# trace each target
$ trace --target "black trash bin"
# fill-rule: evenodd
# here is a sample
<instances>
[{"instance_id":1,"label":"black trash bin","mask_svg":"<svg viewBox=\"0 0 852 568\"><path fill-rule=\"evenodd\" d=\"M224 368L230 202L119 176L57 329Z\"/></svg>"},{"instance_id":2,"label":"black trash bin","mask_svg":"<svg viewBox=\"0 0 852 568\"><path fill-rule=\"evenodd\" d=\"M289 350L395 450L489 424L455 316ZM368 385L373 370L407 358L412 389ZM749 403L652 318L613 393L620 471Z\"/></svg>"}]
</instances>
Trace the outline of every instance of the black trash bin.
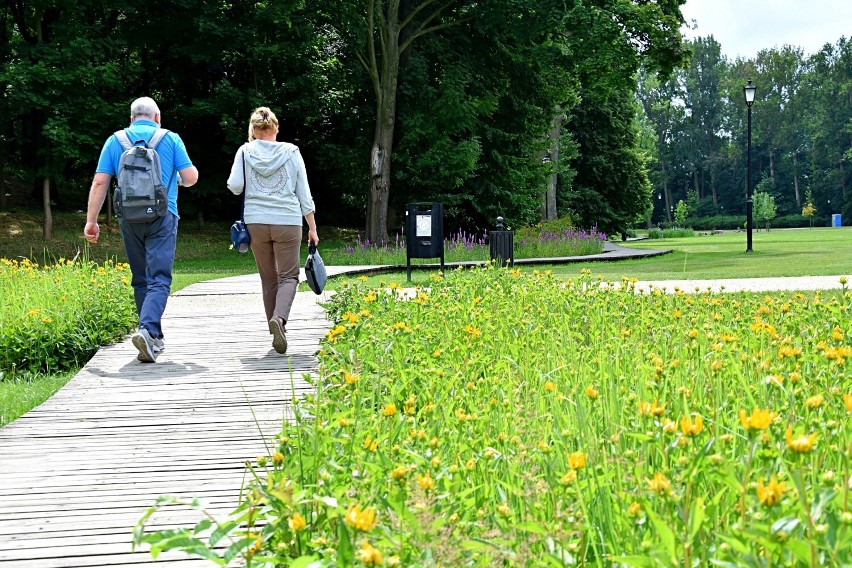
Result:
<instances>
[{"instance_id":1,"label":"black trash bin","mask_svg":"<svg viewBox=\"0 0 852 568\"><path fill-rule=\"evenodd\" d=\"M443 205L443 203L414 203L406 205L406 241L407 263L407 279L411 281L411 258L440 258L440 266L442 273L444 269Z\"/></svg>"},{"instance_id":2,"label":"black trash bin","mask_svg":"<svg viewBox=\"0 0 852 568\"><path fill-rule=\"evenodd\" d=\"M502 266L514 266L514 232L510 230L504 230L503 217L497 217L497 228L489 233L489 241L490 257L492 262L498 263Z\"/></svg>"}]
</instances>

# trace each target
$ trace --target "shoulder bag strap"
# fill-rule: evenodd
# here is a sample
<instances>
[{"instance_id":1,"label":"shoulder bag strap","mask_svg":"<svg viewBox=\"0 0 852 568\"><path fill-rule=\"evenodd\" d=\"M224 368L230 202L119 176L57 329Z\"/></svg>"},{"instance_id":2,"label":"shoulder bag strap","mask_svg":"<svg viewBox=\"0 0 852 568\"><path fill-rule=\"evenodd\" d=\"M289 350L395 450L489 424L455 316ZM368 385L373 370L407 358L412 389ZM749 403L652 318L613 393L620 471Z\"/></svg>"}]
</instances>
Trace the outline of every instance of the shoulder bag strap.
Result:
<instances>
[{"instance_id":1,"label":"shoulder bag strap","mask_svg":"<svg viewBox=\"0 0 852 568\"><path fill-rule=\"evenodd\" d=\"M247 183L246 177L245 156L245 151L243 148L242 159L243 171L244 181L244 185L242 195L240 220L244 222L244 211L246 195Z\"/></svg>"}]
</instances>

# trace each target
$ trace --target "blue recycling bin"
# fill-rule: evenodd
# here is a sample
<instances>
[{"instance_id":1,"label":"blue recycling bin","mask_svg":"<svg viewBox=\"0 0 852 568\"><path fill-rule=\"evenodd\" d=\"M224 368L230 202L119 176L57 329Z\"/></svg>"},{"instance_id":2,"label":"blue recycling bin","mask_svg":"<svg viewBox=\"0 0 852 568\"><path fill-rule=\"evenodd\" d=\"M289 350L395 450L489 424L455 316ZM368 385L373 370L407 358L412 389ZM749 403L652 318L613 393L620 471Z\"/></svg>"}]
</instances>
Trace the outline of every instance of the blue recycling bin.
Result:
<instances>
[{"instance_id":1,"label":"blue recycling bin","mask_svg":"<svg viewBox=\"0 0 852 568\"><path fill-rule=\"evenodd\" d=\"M831 219L831 227L841 227L842 225L841 218L841 214L832 214Z\"/></svg>"}]
</instances>

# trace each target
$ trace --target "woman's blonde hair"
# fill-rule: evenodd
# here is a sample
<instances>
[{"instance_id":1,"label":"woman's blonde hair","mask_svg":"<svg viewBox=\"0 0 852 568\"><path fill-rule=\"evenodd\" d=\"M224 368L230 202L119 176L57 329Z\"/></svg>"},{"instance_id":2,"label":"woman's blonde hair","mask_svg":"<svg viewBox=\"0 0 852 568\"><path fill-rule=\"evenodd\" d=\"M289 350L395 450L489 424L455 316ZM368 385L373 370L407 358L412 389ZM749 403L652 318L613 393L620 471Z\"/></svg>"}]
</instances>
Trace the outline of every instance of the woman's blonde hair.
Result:
<instances>
[{"instance_id":1,"label":"woman's blonde hair","mask_svg":"<svg viewBox=\"0 0 852 568\"><path fill-rule=\"evenodd\" d=\"M267 107L259 107L254 110L250 118L248 129L248 141L250 142L256 139L255 134L255 130L265 130L269 129L278 131L279 123L274 113Z\"/></svg>"}]
</instances>

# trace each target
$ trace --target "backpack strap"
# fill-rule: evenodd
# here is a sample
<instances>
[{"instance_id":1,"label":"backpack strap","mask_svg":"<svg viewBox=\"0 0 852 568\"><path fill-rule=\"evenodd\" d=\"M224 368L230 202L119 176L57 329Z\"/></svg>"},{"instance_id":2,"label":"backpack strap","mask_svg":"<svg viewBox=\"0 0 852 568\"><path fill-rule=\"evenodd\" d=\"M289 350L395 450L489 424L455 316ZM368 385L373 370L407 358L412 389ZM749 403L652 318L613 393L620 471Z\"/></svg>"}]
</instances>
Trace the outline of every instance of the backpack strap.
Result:
<instances>
[{"instance_id":1,"label":"backpack strap","mask_svg":"<svg viewBox=\"0 0 852 568\"><path fill-rule=\"evenodd\" d=\"M114 135L124 149L126 150L130 149L133 145L126 131L124 130L119 130L114 133Z\"/></svg>"},{"instance_id":2,"label":"backpack strap","mask_svg":"<svg viewBox=\"0 0 852 568\"><path fill-rule=\"evenodd\" d=\"M146 144L149 149L155 149L160 142L165 136L169 131L166 129L158 128Z\"/></svg>"}]
</instances>

